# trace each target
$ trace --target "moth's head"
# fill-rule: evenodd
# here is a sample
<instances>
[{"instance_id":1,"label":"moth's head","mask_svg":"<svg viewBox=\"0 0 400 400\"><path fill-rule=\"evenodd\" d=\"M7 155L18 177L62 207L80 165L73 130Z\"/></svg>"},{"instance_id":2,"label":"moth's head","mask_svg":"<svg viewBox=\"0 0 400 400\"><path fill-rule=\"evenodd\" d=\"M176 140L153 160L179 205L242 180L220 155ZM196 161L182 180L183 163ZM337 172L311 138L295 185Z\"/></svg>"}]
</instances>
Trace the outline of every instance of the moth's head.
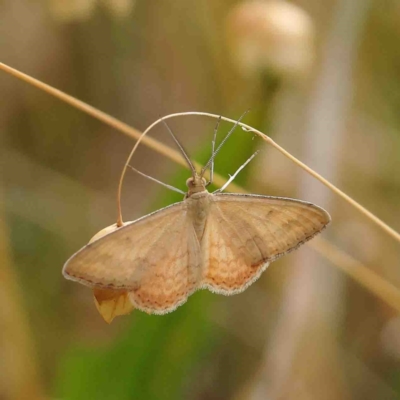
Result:
<instances>
[{"instance_id":1,"label":"moth's head","mask_svg":"<svg viewBox=\"0 0 400 400\"><path fill-rule=\"evenodd\" d=\"M189 198L192 194L204 191L206 190L206 179L196 173L195 175L187 179L186 184L188 188L187 198L188 196Z\"/></svg>"}]
</instances>

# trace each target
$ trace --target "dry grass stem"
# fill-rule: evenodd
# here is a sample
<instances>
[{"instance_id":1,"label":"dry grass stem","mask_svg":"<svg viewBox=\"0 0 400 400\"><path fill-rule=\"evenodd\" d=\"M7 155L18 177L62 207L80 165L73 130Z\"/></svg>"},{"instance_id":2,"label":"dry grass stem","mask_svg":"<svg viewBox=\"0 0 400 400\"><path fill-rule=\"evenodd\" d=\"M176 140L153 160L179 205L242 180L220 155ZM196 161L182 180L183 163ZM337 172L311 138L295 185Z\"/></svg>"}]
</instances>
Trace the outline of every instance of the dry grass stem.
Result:
<instances>
[{"instance_id":1,"label":"dry grass stem","mask_svg":"<svg viewBox=\"0 0 400 400\"><path fill-rule=\"evenodd\" d=\"M2 63L0 63L0 69L52 95L127 135L138 140L131 152L122 172L118 192L118 204L120 198L124 174L130 161L140 142L177 163L183 166L187 167L185 160L178 151L160 143L156 140L145 136L150 129L163 120L181 116L196 115L214 118L221 118L217 115L203 112L187 112L171 114L156 121L152 124L142 133L117 119L69 95ZM332 263L395 309L400 311L400 291L390 283L370 270L361 263L321 238L308 244ZM238 123L244 130L255 133L295 163L353 206L387 233L400 242L400 234L387 225L372 213L309 167L293 156L266 135L259 131L243 123ZM222 186L226 179L214 173L214 183L218 186ZM232 191L244 193L244 189L232 183ZM233 123L238 121L221 116L222 120ZM118 223L122 224L122 218L120 214L120 206L118 206L119 214ZM201 168L200 163L194 163L197 169Z\"/></svg>"},{"instance_id":2,"label":"dry grass stem","mask_svg":"<svg viewBox=\"0 0 400 400\"><path fill-rule=\"evenodd\" d=\"M137 130L109 115L69 95L0 62L0 69L62 100L114 128L138 140L142 133ZM288 152L280 146L269 137L256 129L243 123L239 122L238 124L247 131L253 132L259 136L265 141L270 144L292 161L303 169L345 200L400 243L400 234L385 223L364 207L352 198ZM144 137L143 142L145 145L183 166L186 166L185 160L177 151L170 148L149 137ZM219 115L201 112L184 112L169 115L162 118L166 119L188 115L196 115L207 116L213 118L219 118ZM219 185L225 180L216 174L215 179L215 183ZM225 117L221 117L222 120L233 123L238 121ZM162 120L158 120L149 127L152 127ZM235 191L240 191L236 185Z\"/></svg>"}]
</instances>

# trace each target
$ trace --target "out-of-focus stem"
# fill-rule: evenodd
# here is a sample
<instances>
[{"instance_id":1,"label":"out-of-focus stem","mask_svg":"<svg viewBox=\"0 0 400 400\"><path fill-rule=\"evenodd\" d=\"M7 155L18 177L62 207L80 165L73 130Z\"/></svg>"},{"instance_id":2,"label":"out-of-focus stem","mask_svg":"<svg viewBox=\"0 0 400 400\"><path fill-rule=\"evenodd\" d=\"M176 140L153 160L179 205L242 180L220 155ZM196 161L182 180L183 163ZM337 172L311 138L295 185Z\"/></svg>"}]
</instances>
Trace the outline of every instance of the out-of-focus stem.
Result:
<instances>
[{"instance_id":1,"label":"out-of-focus stem","mask_svg":"<svg viewBox=\"0 0 400 400\"><path fill-rule=\"evenodd\" d=\"M357 282L400 313L400 291L391 283L384 279L371 269L367 267L351 256L321 237L317 237L315 240L308 242L309 246L340 269Z\"/></svg>"},{"instance_id":2,"label":"out-of-focus stem","mask_svg":"<svg viewBox=\"0 0 400 400\"><path fill-rule=\"evenodd\" d=\"M4 203L0 197L0 328L0 398L6 400L18 400L22 399L43 400L44 398L37 365L37 360L29 326L23 305L22 295L15 272L12 267L7 228L4 216Z\"/></svg>"}]
</instances>

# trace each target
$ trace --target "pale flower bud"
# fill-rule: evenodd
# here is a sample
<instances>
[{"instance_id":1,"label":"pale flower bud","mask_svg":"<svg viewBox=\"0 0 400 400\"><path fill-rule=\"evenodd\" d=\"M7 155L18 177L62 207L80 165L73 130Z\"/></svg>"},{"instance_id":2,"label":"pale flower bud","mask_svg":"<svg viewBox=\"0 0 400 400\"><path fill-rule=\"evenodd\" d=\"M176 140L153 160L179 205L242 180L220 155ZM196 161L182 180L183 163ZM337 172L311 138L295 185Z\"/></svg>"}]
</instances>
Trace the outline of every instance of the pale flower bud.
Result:
<instances>
[{"instance_id":1,"label":"pale flower bud","mask_svg":"<svg viewBox=\"0 0 400 400\"><path fill-rule=\"evenodd\" d=\"M132 11L135 4L136 0L103 0L103 2L104 6L108 8L111 14L117 18L123 18L128 16L131 12Z\"/></svg>"},{"instance_id":2,"label":"pale flower bud","mask_svg":"<svg viewBox=\"0 0 400 400\"><path fill-rule=\"evenodd\" d=\"M99 0L49 0L50 11L54 18L62 22L81 21L91 17L95 9L96 5L100 4ZM128 16L134 7L135 0L101 0L104 6L114 17L120 18Z\"/></svg>"},{"instance_id":3,"label":"pale flower bud","mask_svg":"<svg viewBox=\"0 0 400 400\"><path fill-rule=\"evenodd\" d=\"M293 4L284 1L274 0L269 1L255 0L240 3L231 10L227 17L226 25L227 39L235 65L245 74L254 74L266 69L279 74L299 75L307 72L311 69L314 58L314 27L310 16L301 8Z\"/></svg>"},{"instance_id":4,"label":"pale flower bud","mask_svg":"<svg viewBox=\"0 0 400 400\"><path fill-rule=\"evenodd\" d=\"M96 4L96 0L50 0L49 3L50 12L51 12L54 18L62 22L69 22L79 20L83 20L87 19L91 16Z\"/></svg>"},{"instance_id":5,"label":"pale flower bud","mask_svg":"<svg viewBox=\"0 0 400 400\"><path fill-rule=\"evenodd\" d=\"M107 323L111 323L113 319L117 316L126 315L133 311L134 307L129 299L128 292L125 290L121 290L105 289L93 288L94 301L97 309L103 318Z\"/></svg>"}]
</instances>

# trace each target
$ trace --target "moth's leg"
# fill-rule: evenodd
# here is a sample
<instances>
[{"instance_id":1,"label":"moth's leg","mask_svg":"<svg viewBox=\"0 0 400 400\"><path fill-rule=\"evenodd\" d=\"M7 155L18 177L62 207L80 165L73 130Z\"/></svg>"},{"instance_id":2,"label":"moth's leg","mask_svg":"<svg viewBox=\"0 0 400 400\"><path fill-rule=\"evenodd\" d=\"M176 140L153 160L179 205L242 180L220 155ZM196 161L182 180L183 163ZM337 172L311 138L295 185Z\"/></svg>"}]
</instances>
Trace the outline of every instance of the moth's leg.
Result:
<instances>
[{"instance_id":1,"label":"moth's leg","mask_svg":"<svg viewBox=\"0 0 400 400\"><path fill-rule=\"evenodd\" d=\"M185 195L186 193L177 188L174 187L158 180L150 176L145 174L128 164L127 166L130 168L135 172L159 184L160 184L169 189L179 193Z\"/></svg>"},{"instance_id":2,"label":"moth's leg","mask_svg":"<svg viewBox=\"0 0 400 400\"><path fill-rule=\"evenodd\" d=\"M213 192L213 193L217 193L221 192L227 188L231 182L235 179L238 174L261 150L257 150L245 163L241 165L238 169L229 179L222 187Z\"/></svg>"}]
</instances>

